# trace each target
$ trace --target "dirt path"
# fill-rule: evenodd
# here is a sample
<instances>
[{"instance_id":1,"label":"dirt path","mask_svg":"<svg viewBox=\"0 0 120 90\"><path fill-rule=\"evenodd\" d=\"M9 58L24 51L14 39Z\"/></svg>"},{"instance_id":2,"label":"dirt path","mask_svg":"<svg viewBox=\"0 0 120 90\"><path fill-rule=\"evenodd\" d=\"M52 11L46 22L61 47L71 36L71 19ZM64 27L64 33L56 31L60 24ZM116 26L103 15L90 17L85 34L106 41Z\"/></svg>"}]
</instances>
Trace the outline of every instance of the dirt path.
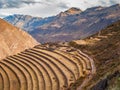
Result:
<instances>
[{"instance_id":1,"label":"dirt path","mask_svg":"<svg viewBox=\"0 0 120 90\"><path fill-rule=\"evenodd\" d=\"M88 82L93 78L93 76L96 72L96 68L94 62L94 60L86 54L79 50L78 49L79 54L83 55L85 57L89 60L91 64L91 69L92 67L90 74L87 76L86 77L82 84L76 89L78 90L84 90L83 87L85 87Z\"/></svg>"}]
</instances>

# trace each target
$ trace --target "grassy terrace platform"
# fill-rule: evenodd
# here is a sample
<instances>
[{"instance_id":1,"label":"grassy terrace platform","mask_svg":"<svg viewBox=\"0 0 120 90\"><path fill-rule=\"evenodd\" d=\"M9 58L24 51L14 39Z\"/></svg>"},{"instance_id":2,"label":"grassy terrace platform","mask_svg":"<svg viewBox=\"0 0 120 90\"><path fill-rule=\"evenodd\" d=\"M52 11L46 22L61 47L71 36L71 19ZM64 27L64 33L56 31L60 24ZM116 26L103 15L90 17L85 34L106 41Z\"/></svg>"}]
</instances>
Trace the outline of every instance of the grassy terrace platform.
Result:
<instances>
[{"instance_id":1,"label":"grassy terrace platform","mask_svg":"<svg viewBox=\"0 0 120 90\"><path fill-rule=\"evenodd\" d=\"M73 83L81 77L85 77L85 76L90 73L86 73L91 71L91 67L89 59L79 53L75 54L70 53L59 50L50 50L46 48L41 48L41 46L37 46L31 49L28 49L23 52L19 53L16 55L10 56L6 58L0 62L0 90L65 90L69 88Z\"/></svg>"}]
</instances>

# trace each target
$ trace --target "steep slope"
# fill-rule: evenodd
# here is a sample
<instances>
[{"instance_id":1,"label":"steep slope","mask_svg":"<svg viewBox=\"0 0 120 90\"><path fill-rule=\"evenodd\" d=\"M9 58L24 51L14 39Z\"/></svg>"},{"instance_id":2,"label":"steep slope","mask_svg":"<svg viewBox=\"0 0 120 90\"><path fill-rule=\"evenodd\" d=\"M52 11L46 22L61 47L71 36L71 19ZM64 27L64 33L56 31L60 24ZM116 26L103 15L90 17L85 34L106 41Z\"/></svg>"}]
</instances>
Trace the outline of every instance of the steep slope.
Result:
<instances>
[{"instance_id":1,"label":"steep slope","mask_svg":"<svg viewBox=\"0 0 120 90\"><path fill-rule=\"evenodd\" d=\"M78 79L80 78L83 80L87 75L91 73L92 69L93 69L91 64L92 61L85 56L81 53L79 53L79 50L74 49L68 46L59 46L53 47L37 45L34 48L28 49L22 52L12 56L10 56L1 61L0 62L0 90L68 90L71 85Z\"/></svg>"},{"instance_id":2,"label":"steep slope","mask_svg":"<svg viewBox=\"0 0 120 90\"><path fill-rule=\"evenodd\" d=\"M78 40L68 43L72 46L78 48L89 55L94 59L96 68L97 70L96 75L94 75L94 78L86 85L86 89L84 88L86 90L120 90L120 80L119 82L120 74L120 21L117 22L109 26L98 33L83 40Z\"/></svg>"},{"instance_id":3,"label":"steep slope","mask_svg":"<svg viewBox=\"0 0 120 90\"><path fill-rule=\"evenodd\" d=\"M19 52L32 47L38 44L36 40L35 40L29 35L25 32L20 29L13 26L5 21L1 19L0 20L0 60L5 57L11 55L15 54Z\"/></svg>"},{"instance_id":4,"label":"steep slope","mask_svg":"<svg viewBox=\"0 0 120 90\"><path fill-rule=\"evenodd\" d=\"M27 23L22 28L30 33L37 41L42 42L49 42L64 41L68 41L78 39L82 39L91 35L106 27L107 26L120 19L120 5L118 4L108 7L101 7L101 6L89 8L84 11L79 10L81 9L75 8L71 8L68 10L64 12L62 12L55 16L46 18L38 19L37 21L33 19ZM7 17L4 19L11 23L14 21L9 20L9 17ZM13 24L16 25L18 24ZM15 17L14 15L13 17Z\"/></svg>"},{"instance_id":5,"label":"steep slope","mask_svg":"<svg viewBox=\"0 0 120 90\"><path fill-rule=\"evenodd\" d=\"M56 17L56 19L50 23L45 25L41 26L35 30L30 33L34 37L39 41L55 42L56 41L68 41L78 39L82 39L91 35L95 33L104 28L110 24L120 19L120 7L119 5L115 5L113 6L104 8L98 7L91 8L84 11L79 14L72 15L59 17Z\"/></svg>"},{"instance_id":6,"label":"steep slope","mask_svg":"<svg viewBox=\"0 0 120 90\"><path fill-rule=\"evenodd\" d=\"M36 27L49 23L51 20L52 22L52 20L54 17L43 18L39 17L33 17L29 15L25 15L13 14L15 15L11 15L4 18L4 20L5 20L10 23L28 32L29 32L33 31Z\"/></svg>"},{"instance_id":7,"label":"steep slope","mask_svg":"<svg viewBox=\"0 0 120 90\"><path fill-rule=\"evenodd\" d=\"M26 27L30 27L28 26L31 21L32 18L33 20L33 17L28 15L20 15L16 14L12 16L11 15L6 18L5 19L9 22L10 22L14 25L22 29L25 29ZM34 22L41 19L41 18L34 17ZM28 31L27 29L26 31Z\"/></svg>"},{"instance_id":8,"label":"steep slope","mask_svg":"<svg viewBox=\"0 0 120 90\"><path fill-rule=\"evenodd\" d=\"M22 15L16 14L5 17L4 20L5 20L10 23L28 32L30 32L34 30L34 29L43 25L51 22L55 20L57 18L55 17L60 17L72 15L80 13L82 11L80 9L72 7L73 8L69 8L71 9L64 11L66 12L62 12L56 16L48 17L44 18L38 17L33 17L29 15Z\"/></svg>"}]
</instances>

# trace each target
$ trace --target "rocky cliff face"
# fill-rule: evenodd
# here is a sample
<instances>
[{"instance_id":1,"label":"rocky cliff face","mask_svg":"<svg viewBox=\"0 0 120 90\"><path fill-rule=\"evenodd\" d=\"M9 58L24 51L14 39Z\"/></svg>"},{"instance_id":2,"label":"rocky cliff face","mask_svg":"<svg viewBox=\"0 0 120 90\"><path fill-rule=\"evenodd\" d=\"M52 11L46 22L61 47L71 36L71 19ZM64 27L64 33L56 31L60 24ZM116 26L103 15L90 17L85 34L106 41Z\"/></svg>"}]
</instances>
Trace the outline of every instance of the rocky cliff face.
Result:
<instances>
[{"instance_id":1,"label":"rocky cliff face","mask_svg":"<svg viewBox=\"0 0 120 90\"><path fill-rule=\"evenodd\" d=\"M78 39L82 39L91 35L106 27L107 26L120 19L120 5L118 4L108 7L102 7L100 6L86 9L85 11L81 11L80 9L74 8L70 8L70 9L55 16L46 18L43 18L36 21L35 19L31 19L32 21L27 22L22 28L30 33L37 41L42 42L49 42L64 41L68 41ZM12 21L7 17L4 19L11 23L15 21L14 20ZM17 26L19 25L15 24L13 25ZM20 19L18 22L19 23Z\"/></svg>"},{"instance_id":2,"label":"rocky cliff face","mask_svg":"<svg viewBox=\"0 0 120 90\"><path fill-rule=\"evenodd\" d=\"M3 57L4 58L7 56L15 54L20 52L24 50L32 47L38 44L39 43L35 40L28 34L22 30L13 26L5 21L1 19L0 20L0 61Z\"/></svg>"}]
</instances>

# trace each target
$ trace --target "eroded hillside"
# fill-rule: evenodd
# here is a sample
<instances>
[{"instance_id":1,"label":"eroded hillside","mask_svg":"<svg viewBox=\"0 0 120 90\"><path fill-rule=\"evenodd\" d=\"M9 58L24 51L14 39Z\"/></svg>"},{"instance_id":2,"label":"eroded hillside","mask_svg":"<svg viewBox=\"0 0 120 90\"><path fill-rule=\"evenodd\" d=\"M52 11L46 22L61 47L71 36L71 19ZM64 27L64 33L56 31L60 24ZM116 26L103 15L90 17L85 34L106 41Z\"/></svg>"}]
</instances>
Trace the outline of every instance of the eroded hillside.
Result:
<instances>
[{"instance_id":1,"label":"eroded hillside","mask_svg":"<svg viewBox=\"0 0 120 90\"><path fill-rule=\"evenodd\" d=\"M12 25L1 19L0 20L0 60L6 57L7 56L15 54L29 48L31 48L36 45L38 44L36 40L35 40L28 34L20 29L15 27Z\"/></svg>"}]
</instances>

